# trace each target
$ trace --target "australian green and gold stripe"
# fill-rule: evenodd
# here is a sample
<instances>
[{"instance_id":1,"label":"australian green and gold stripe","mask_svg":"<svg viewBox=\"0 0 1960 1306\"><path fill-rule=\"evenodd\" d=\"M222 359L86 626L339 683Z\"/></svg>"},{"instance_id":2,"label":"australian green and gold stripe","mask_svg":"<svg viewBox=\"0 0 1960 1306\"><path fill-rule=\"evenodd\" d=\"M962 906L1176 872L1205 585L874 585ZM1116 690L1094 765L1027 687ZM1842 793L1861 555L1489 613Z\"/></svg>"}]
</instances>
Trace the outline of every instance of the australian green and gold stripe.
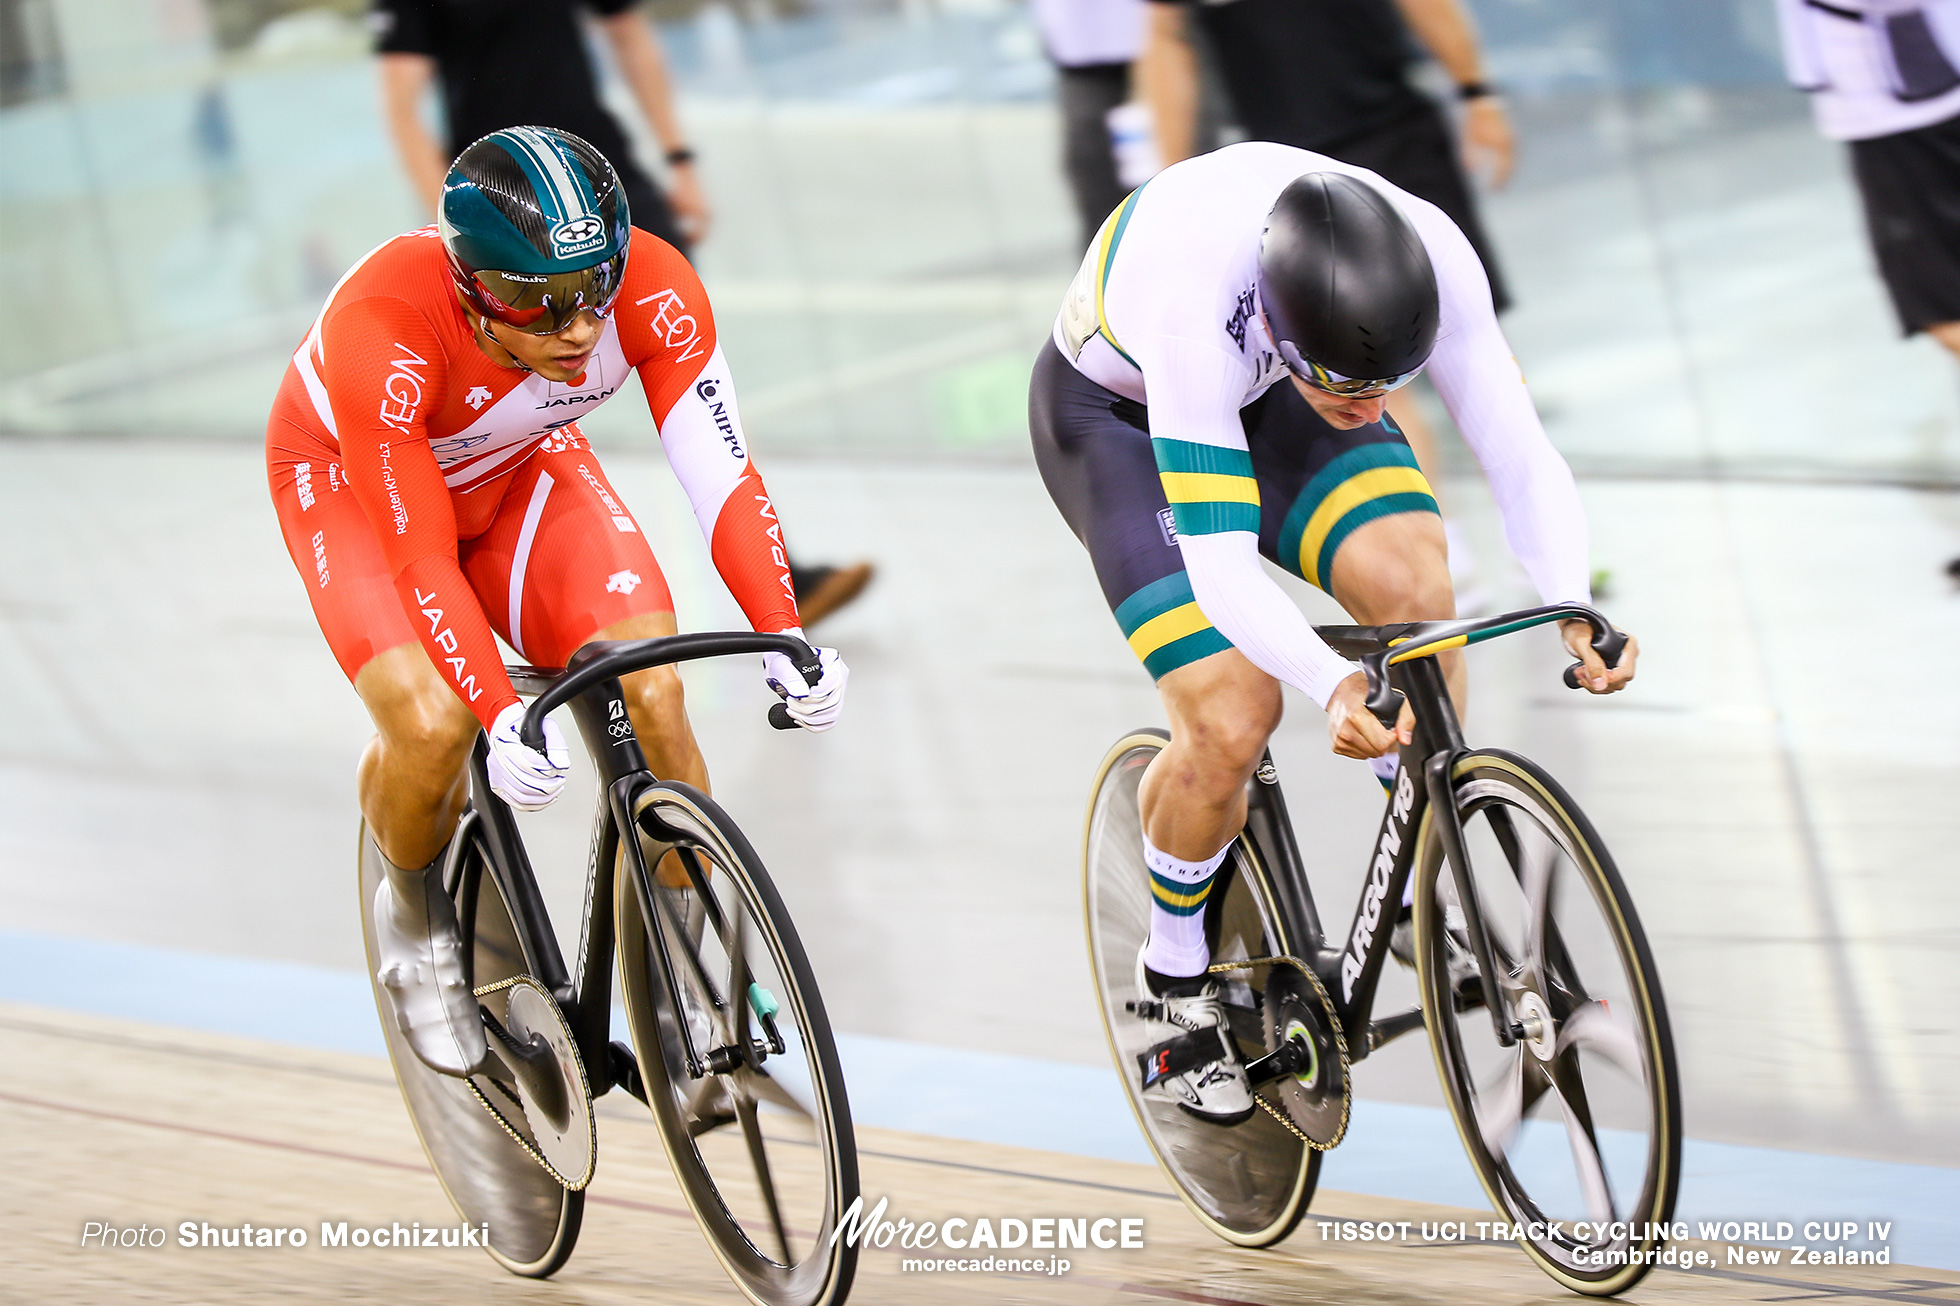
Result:
<instances>
[{"instance_id":1,"label":"australian green and gold stripe","mask_svg":"<svg viewBox=\"0 0 1960 1306\"><path fill-rule=\"evenodd\" d=\"M1293 504L1281 529L1278 550L1281 561L1302 578L1324 590L1329 587L1333 559L1348 536L1361 525L1378 518L1404 512L1438 511L1434 496L1409 449L1402 444L1382 443L1360 446L1341 455L1316 474Z\"/></svg>"},{"instance_id":2,"label":"australian green and gold stripe","mask_svg":"<svg viewBox=\"0 0 1960 1306\"><path fill-rule=\"evenodd\" d=\"M1186 573L1181 570L1137 590L1115 608L1116 619L1132 649L1154 679L1170 671L1231 647L1228 641L1212 627L1196 603Z\"/></svg>"},{"instance_id":3,"label":"australian green and gold stripe","mask_svg":"<svg viewBox=\"0 0 1960 1306\"><path fill-rule=\"evenodd\" d=\"M1177 531L1184 535L1203 535L1238 529L1258 533L1260 496L1248 451L1155 436L1151 441L1166 496L1172 508Z\"/></svg>"},{"instance_id":4,"label":"australian green and gold stripe","mask_svg":"<svg viewBox=\"0 0 1960 1306\"><path fill-rule=\"evenodd\" d=\"M1172 915L1183 916L1195 915L1203 910L1215 876L1208 876L1198 884L1185 884L1165 877L1153 870L1150 874L1153 898L1158 906Z\"/></svg>"},{"instance_id":5,"label":"australian green and gold stripe","mask_svg":"<svg viewBox=\"0 0 1960 1306\"><path fill-rule=\"evenodd\" d=\"M1397 649L1388 660L1391 664L1397 664L1456 648L1474 644L1533 627L1564 619L1566 613L1555 612L1547 614L1500 623L1417 645L1403 641L1393 646Z\"/></svg>"},{"instance_id":6,"label":"australian green and gold stripe","mask_svg":"<svg viewBox=\"0 0 1960 1306\"><path fill-rule=\"evenodd\" d=\"M1095 283L1095 308L1098 331L1125 361L1134 367L1138 365L1118 342L1108 320L1105 309L1105 291L1116 252L1142 191L1141 186L1128 196L1106 220L1098 235L1098 252Z\"/></svg>"}]
</instances>

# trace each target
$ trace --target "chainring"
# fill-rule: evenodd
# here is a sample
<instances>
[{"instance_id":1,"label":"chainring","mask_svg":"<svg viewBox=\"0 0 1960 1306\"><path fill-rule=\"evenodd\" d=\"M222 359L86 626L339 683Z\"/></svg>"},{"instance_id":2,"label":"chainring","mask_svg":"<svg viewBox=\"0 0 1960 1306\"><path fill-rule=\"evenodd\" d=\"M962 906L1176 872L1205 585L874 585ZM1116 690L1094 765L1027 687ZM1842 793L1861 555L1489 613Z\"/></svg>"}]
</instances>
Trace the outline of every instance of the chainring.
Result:
<instances>
[{"instance_id":1,"label":"chainring","mask_svg":"<svg viewBox=\"0 0 1960 1306\"><path fill-rule=\"evenodd\" d=\"M475 990L479 999L505 989L509 993L503 1025L515 1044L535 1046L540 1040L549 1055L537 1060L553 1078L540 1087L520 1076L512 1083L486 1075L471 1076L467 1082L479 1102L547 1173L569 1191L580 1191L589 1183L596 1165L596 1127L589 1085L574 1037L557 1003L545 987L529 975L519 975Z\"/></svg>"},{"instance_id":2,"label":"chainring","mask_svg":"<svg viewBox=\"0 0 1960 1306\"><path fill-rule=\"evenodd\" d=\"M1310 1054L1310 1063L1297 1074L1283 1076L1262 1086L1255 1095L1258 1104L1315 1150L1328 1150L1342 1142L1348 1124L1352 1095L1349 1055L1337 1017L1321 983L1307 965L1290 955L1214 964L1212 973L1270 965L1260 1006L1266 1051L1271 1054L1293 1038L1302 1039Z\"/></svg>"}]
</instances>

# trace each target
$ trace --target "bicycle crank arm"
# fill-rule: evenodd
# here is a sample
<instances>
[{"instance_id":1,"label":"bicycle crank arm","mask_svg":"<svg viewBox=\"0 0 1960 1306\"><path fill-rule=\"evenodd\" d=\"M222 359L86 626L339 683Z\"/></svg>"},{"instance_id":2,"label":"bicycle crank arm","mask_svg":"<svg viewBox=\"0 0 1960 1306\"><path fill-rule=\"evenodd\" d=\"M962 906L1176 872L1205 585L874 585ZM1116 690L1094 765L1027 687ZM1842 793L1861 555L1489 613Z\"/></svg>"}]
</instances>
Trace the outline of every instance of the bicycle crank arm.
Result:
<instances>
[{"instance_id":1,"label":"bicycle crank arm","mask_svg":"<svg viewBox=\"0 0 1960 1306\"><path fill-rule=\"evenodd\" d=\"M1423 1026L1424 1016L1421 1008L1417 1007L1371 1022L1367 1030L1367 1046L1371 1053L1390 1042ZM1458 1010L1467 1009L1460 1004ZM1482 1002L1479 996L1478 1005Z\"/></svg>"},{"instance_id":2,"label":"bicycle crank arm","mask_svg":"<svg viewBox=\"0 0 1960 1306\"><path fill-rule=\"evenodd\" d=\"M645 1084L638 1065L637 1057L625 1043L614 1039L608 1045L608 1071L613 1084L624 1089L628 1094L644 1104L648 1102Z\"/></svg>"},{"instance_id":3,"label":"bicycle crank arm","mask_svg":"<svg viewBox=\"0 0 1960 1306\"><path fill-rule=\"evenodd\" d=\"M511 1081L529 1095L531 1100L556 1129L564 1129L570 1118L562 1081L555 1058L547 1040L536 1033L523 1042L518 1041L487 1008L479 1008L483 1022L493 1037L490 1044L493 1060L499 1062Z\"/></svg>"},{"instance_id":4,"label":"bicycle crank arm","mask_svg":"<svg viewBox=\"0 0 1960 1306\"><path fill-rule=\"evenodd\" d=\"M1250 1087L1257 1087L1275 1080L1298 1074L1313 1063L1313 1052L1304 1039L1297 1034L1275 1051L1246 1063L1245 1069Z\"/></svg>"}]
</instances>

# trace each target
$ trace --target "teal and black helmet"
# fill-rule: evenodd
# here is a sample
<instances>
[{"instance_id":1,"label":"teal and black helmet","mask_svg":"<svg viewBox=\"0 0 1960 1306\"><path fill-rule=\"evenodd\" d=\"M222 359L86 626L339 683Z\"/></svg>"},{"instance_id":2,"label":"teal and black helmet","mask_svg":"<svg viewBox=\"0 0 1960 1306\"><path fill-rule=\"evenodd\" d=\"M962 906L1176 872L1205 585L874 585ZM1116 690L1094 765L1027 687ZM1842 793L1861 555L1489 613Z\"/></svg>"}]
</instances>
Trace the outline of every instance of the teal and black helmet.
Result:
<instances>
[{"instance_id":1,"label":"teal and black helmet","mask_svg":"<svg viewBox=\"0 0 1960 1306\"><path fill-rule=\"evenodd\" d=\"M469 145L456 159L445 179L438 209L438 229L462 297L478 312L524 331L549 335L566 328L585 310L607 317L622 283L630 239L630 210L614 169L599 151L577 136L551 128L527 126L498 130Z\"/></svg>"}]
</instances>

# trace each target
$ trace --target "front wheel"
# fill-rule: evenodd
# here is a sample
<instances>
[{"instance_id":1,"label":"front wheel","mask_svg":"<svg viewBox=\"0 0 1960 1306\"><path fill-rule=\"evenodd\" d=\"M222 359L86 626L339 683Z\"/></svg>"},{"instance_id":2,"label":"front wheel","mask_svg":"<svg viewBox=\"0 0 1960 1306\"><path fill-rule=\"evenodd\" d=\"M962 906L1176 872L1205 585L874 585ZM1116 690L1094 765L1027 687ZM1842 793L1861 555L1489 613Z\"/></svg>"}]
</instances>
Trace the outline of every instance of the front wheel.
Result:
<instances>
[{"instance_id":1,"label":"front wheel","mask_svg":"<svg viewBox=\"0 0 1960 1306\"><path fill-rule=\"evenodd\" d=\"M1547 1274L1573 1291L1602 1297L1627 1291L1651 1269L1673 1212L1680 1172L1681 1108L1674 1049L1657 971L1630 897L1597 833L1556 782L1524 757L1482 749L1456 759L1450 782L1477 906L1488 936L1491 977L1501 1019L1514 1036L1508 1047L1496 1030L1464 907L1462 881L1446 861L1435 811L1425 813L1417 855L1414 928L1422 1005L1443 1088L1470 1159L1496 1210L1526 1231L1521 1246Z\"/></svg>"},{"instance_id":2,"label":"front wheel","mask_svg":"<svg viewBox=\"0 0 1960 1306\"><path fill-rule=\"evenodd\" d=\"M614 892L621 992L646 1097L682 1191L720 1262L747 1297L761 1306L835 1306L848 1294L858 1251L850 1239L832 1237L859 1194L855 1143L840 1063L814 977L783 903L752 848L723 810L705 795L683 784L665 781L643 790L631 805L650 875L642 878L623 831Z\"/></svg>"}]
</instances>

